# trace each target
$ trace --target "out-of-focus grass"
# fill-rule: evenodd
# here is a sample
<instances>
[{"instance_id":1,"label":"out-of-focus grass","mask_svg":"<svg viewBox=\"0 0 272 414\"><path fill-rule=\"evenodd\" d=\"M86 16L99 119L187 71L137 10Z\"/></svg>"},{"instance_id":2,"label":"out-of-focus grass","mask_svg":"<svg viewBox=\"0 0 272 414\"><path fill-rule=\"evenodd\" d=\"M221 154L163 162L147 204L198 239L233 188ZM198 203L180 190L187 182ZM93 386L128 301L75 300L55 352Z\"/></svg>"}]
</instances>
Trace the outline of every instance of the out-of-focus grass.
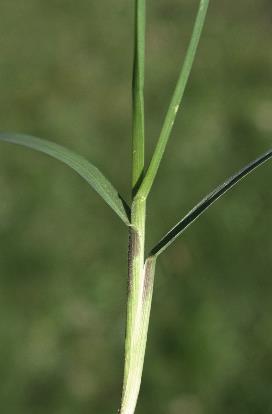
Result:
<instances>
[{"instance_id":1,"label":"out-of-focus grass","mask_svg":"<svg viewBox=\"0 0 272 414\"><path fill-rule=\"evenodd\" d=\"M2 411L8 414L42 413L75 414L114 412L118 406L121 387L126 291L126 230L115 216L81 180L63 166L41 155L2 143L0 147L0 364L1 377L0 396ZM138 409L139 414L153 412L160 414L267 413L271 408L272 368L271 301L271 167L266 165L218 203L161 259L156 283L142 392ZM76 149L96 163L127 196L130 165L130 82L132 61L132 5L124 1L87 2L83 1L2 0L0 6L0 129L32 133ZM180 116L149 202L148 226L150 234L149 243L155 240L204 194L228 175L271 146L272 126L271 84L272 80L271 29L271 3L265 0L245 2L212 2L204 35ZM148 3L147 77L147 112L148 156L153 148L187 43L197 2L157 1Z\"/></svg>"}]
</instances>

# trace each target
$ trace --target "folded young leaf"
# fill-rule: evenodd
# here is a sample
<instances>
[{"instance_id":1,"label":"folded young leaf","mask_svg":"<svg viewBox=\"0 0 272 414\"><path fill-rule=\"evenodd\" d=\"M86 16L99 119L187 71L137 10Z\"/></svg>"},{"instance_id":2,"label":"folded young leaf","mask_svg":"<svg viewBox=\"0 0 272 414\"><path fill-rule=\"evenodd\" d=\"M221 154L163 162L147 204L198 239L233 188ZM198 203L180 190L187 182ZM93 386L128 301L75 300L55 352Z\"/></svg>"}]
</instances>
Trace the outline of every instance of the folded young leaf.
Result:
<instances>
[{"instance_id":1,"label":"folded young leaf","mask_svg":"<svg viewBox=\"0 0 272 414\"><path fill-rule=\"evenodd\" d=\"M66 164L74 170L91 185L91 186L104 200L115 212L123 221L126 225L130 225L129 212L129 208L114 187L94 165L87 160L62 146L46 140L22 134L0 133L0 140L15 144L22 145L49 155L58 160Z\"/></svg>"},{"instance_id":2,"label":"folded young leaf","mask_svg":"<svg viewBox=\"0 0 272 414\"><path fill-rule=\"evenodd\" d=\"M270 150L246 166L238 172L232 176L205 197L175 226L165 235L151 251L150 255L157 256L161 254L164 250L174 242L176 238L182 234L195 220L217 200L230 189L247 175L270 159L272 158L272 148Z\"/></svg>"}]
</instances>

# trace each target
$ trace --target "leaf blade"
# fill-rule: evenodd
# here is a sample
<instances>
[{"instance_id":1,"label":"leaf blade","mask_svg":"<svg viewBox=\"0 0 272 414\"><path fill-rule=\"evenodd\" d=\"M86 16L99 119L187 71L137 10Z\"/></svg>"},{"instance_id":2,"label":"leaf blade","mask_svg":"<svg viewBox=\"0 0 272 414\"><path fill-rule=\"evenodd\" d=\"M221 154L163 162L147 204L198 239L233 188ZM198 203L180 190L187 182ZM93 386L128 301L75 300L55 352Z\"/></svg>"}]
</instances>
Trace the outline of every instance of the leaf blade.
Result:
<instances>
[{"instance_id":1,"label":"leaf blade","mask_svg":"<svg viewBox=\"0 0 272 414\"><path fill-rule=\"evenodd\" d=\"M225 194L229 190L233 187L240 181L260 166L272 158L272 149L271 149L247 165L229 178L223 183L217 187L205 197L187 214L155 245L151 251L150 255L158 256L170 246L182 233L208 209L211 205Z\"/></svg>"},{"instance_id":2,"label":"leaf blade","mask_svg":"<svg viewBox=\"0 0 272 414\"><path fill-rule=\"evenodd\" d=\"M170 137L179 108L182 101L192 68L203 29L209 5L209 0L200 0L198 9L191 37L185 57L184 62L181 68L177 82L163 124L151 161L138 191L139 197L147 198L157 174L161 162L168 142Z\"/></svg>"},{"instance_id":3,"label":"leaf blade","mask_svg":"<svg viewBox=\"0 0 272 414\"><path fill-rule=\"evenodd\" d=\"M94 165L84 158L70 150L53 142L44 139L22 134L0 133L0 140L6 142L24 146L46 154L60 161L68 166L78 173L103 199L128 226L130 222L128 214L129 208L114 187Z\"/></svg>"}]
</instances>

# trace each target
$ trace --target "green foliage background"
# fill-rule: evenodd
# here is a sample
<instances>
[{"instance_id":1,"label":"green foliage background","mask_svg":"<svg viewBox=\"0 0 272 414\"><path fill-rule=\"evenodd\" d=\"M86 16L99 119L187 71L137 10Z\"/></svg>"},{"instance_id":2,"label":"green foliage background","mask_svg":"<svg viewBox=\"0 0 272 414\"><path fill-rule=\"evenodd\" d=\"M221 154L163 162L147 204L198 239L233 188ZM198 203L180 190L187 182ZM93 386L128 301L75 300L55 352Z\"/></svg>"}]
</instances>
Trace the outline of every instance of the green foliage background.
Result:
<instances>
[{"instance_id":1,"label":"green foliage background","mask_svg":"<svg viewBox=\"0 0 272 414\"><path fill-rule=\"evenodd\" d=\"M0 393L1 411L6 414L61 414L114 413L118 409L121 388L126 296L126 227L81 179L57 162L29 150L0 143ZM159 260L142 392L137 413L178 414L266 414L272 412L272 311L271 166L267 164L219 202ZM0 129L28 133L50 139L74 149L88 157L102 169L129 199L131 128L131 89L133 1L35 0L0 0ZM155 241L202 196L236 170L271 146L272 126L272 106L271 1L265 0L212 1L204 34L182 109L149 202L148 219L148 245ZM188 41L197 4L196 0L148 0L146 105L147 121L147 160L151 155Z\"/></svg>"}]
</instances>

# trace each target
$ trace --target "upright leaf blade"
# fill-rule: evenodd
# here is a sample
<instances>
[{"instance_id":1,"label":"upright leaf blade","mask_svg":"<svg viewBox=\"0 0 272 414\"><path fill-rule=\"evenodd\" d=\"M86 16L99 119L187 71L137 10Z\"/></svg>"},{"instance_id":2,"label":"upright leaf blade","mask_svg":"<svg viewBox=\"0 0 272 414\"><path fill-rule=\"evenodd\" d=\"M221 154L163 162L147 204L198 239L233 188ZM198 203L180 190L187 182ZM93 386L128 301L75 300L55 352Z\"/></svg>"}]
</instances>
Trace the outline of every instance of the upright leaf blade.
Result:
<instances>
[{"instance_id":1,"label":"upright leaf blade","mask_svg":"<svg viewBox=\"0 0 272 414\"><path fill-rule=\"evenodd\" d=\"M247 165L242 169L238 172L229 178L223 183L205 197L175 226L165 235L151 251L151 255L158 256L168 247L202 214L217 200L230 189L234 186L240 181L254 170L272 158L272 149L271 149L258 158Z\"/></svg>"},{"instance_id":2,"label":"upright leaf blade","mask_svg":"<svg viewBox=\"0 0 272 414\"><path fill-rule=\"evenodd\" d=\"M147 197L151 189L162 159L179 109L188 81L191 72L197 49L204 25L210 0L200 0L197 14L190 42L186 54L173 95L171 99L169 107L165 117L161 132L153 155L149 166L138 192L138 196L145 198Z\"/></svg>"},{"instance_id":3,"label":"upright leaf blade","mask_svg":"<svg viewBox=\"0 0 272 414\"><path fill-rule=\"evenodd\" d=\"M70 167L80 175L84 179L88 182L91 186L104 200L128 226L130 223L128 215L130 210L117 191L99 170L90 162L79 155L64 147L49 141L31 136L22 134L0 133L0 140L3 141L24 146L46 154L62 162Z\"/></svg>"}]
</instances>

